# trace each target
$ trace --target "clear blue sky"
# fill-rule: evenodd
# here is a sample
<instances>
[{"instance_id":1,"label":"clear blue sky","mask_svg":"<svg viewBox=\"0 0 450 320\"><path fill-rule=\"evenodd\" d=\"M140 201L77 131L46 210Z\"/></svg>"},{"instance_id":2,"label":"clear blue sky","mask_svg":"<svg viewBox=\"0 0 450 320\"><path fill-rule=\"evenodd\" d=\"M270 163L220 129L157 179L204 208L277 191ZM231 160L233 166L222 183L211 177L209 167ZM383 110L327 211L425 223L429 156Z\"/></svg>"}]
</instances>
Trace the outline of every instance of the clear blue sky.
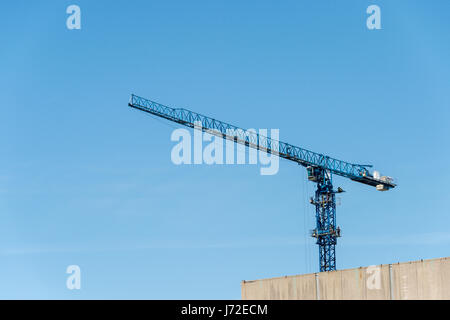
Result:
<instances>
[{"instance_id":1,"label":"clear blue sky","mask_svg":"<svg viewBox=\"0 0 450 320\"><path fill-rule=\"evenodd\" d=\"M339 269L412 260L450 256L449 162L450 52L450 1L228 1L76 1L16 1L4 3L0 12L0 93L1 97L0 138L0 298L98 298L203 299L240 298L240 281L318 271L317 247L308 235L314 224L313 207L306 202L314 190L314 184L306 182L304 169L283 159L277 176L260 176L258 166L175 166L170 160L170 152L175 143L169 140L174 126L127 107L131 92L172 106L183 107L247 128L279 128L281 140L351 162L373 164L376 169L397 179L398 189L384 193L337 176L334 184L346 190L336 213L343 235L337 248L337 264ZM73 3L81 6L82 30L66 29L66 8ZM66 267L73 264L81 266L81 291L66 289ZM382 30L366 29L366 7L371 4L380 5Z\"/></svg>"}]
</instances>

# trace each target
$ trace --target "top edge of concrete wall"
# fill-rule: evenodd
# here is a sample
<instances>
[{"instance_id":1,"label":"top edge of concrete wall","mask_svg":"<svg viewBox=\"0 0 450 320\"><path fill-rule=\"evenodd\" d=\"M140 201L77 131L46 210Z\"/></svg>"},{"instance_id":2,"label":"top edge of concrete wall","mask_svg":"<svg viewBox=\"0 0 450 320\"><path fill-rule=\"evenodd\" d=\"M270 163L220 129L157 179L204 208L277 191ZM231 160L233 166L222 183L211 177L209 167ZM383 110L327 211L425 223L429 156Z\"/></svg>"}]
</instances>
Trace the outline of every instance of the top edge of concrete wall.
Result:
<instances>
[{"instance_id":1,"label":"top edge of concrete wall","mask_svg":"<svg viewBox=\"0 0 450 320\"><path fill-rule=\"evenodd\" d=\"M414 261L375 265L334 271L285 276L255 280L241 282L241 293L242 299L259 300L298 300L382 300L441 299L450 300L450 257L423 259Z\"/></svg>"},{"instance_id":2,"label":"top edge of concrete wall","mask_svg":"<svg viewBox=\"0 0 450 320\"><path fill-rule=\"evenodd\" d=\"M289 278L301 276L329 273L339 272L342 271L348 271L362 269L369 267L367 266L364 267L362 266L358 267L345 269L339 269L334 271L318 272L301 274L291 275L287 275L275 277L259 279L247 280L242 280L241 283L249 283L259 281L267 281L279 279ZM403 262L387 263L383 264L373 265L371 266L380 266L378 267L393 265L406 264L410 264L424 262L437 261L446 260L450 259L450 257L442 257L440 258L422 259Z\"/></svg>"}]
</instances>

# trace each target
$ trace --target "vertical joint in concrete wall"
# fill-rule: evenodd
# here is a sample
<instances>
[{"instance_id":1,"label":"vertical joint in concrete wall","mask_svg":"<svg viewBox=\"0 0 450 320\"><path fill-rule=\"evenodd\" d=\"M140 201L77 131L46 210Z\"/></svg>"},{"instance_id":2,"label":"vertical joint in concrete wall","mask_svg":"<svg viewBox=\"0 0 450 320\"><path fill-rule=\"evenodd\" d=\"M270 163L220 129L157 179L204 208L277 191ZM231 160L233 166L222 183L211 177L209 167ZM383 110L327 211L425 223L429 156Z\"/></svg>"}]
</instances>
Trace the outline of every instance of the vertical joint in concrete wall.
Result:
<instances>
[{"instance_id":1,"label":"vertical joint in concrete wall","mask_svg":"<svg viewBox=\"0 0 450 320\"><path fill-rule=\"evenodd\" d=\"M393 269L391 264L389 264L389 280L390 296L390 300L394 300L394 286L393 273Z\"/></svg>"},{"instance_id":2,"label":"vertical joint in concrete wall","mask_svg":"<svg viewBox=\"0 0 450 320\"><path fill-rule=\"evenodd\" d=\"M315 280L316 296L316 300L320 300L320 296L319 283L319 278L317 273L315 273Z\"/></svg>"}]
</instances>

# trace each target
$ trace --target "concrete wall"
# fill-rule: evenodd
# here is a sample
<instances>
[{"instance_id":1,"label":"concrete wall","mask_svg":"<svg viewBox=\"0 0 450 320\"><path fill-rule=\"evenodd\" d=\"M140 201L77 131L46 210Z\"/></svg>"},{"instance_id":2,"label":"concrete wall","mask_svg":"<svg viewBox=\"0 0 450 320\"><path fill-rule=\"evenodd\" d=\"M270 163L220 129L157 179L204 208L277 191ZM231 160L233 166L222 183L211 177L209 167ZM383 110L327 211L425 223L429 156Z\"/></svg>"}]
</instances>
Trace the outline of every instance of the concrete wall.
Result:
<instances>
[{"instance_id":1,"label":"concrete wall","mask_svg":"<svg viewBox=\"0 0 450 320\"><path fill-rule=\"evenodd\" d=\"M450 299L450 258L440 258L442 259L425 260L387 265L382 265L360 268L318 273L250 281L242 281L241 286L242 299L253 299L257 300L272 299L305 299L309 300L322 299L356 299L360 300L367 299L374 300L379 299L383 300L392 299Z\"/></svg>"}]
</instances>

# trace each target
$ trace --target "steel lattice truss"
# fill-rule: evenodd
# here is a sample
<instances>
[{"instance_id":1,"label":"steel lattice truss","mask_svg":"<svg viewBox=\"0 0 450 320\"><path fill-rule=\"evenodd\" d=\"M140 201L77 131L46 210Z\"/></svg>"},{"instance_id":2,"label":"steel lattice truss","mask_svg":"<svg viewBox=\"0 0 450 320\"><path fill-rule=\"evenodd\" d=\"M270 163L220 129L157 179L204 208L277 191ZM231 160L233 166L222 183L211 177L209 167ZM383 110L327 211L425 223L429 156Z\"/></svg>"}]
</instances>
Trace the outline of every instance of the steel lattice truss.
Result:
<instances>
[{"instance_id":1,"label":"steel lattice truss","mask_svg":"<svg viewBox=\"0 0 450 320\"><path fill-rule=\"evenodd\" d=\"M335 247L337 243L337 238L341 236L341 232L339 227L336 228L336 202L335 195L336 191L333 190L331 176L321 169L318 174L317 188L314 199L311 204L315 205L316 213L316 228L312 232L312 236L317 239L317 243L319 246L319 268L321 272L326 271L331 271L336 270L336 262Z\"/></svg>"}]
</instances>

